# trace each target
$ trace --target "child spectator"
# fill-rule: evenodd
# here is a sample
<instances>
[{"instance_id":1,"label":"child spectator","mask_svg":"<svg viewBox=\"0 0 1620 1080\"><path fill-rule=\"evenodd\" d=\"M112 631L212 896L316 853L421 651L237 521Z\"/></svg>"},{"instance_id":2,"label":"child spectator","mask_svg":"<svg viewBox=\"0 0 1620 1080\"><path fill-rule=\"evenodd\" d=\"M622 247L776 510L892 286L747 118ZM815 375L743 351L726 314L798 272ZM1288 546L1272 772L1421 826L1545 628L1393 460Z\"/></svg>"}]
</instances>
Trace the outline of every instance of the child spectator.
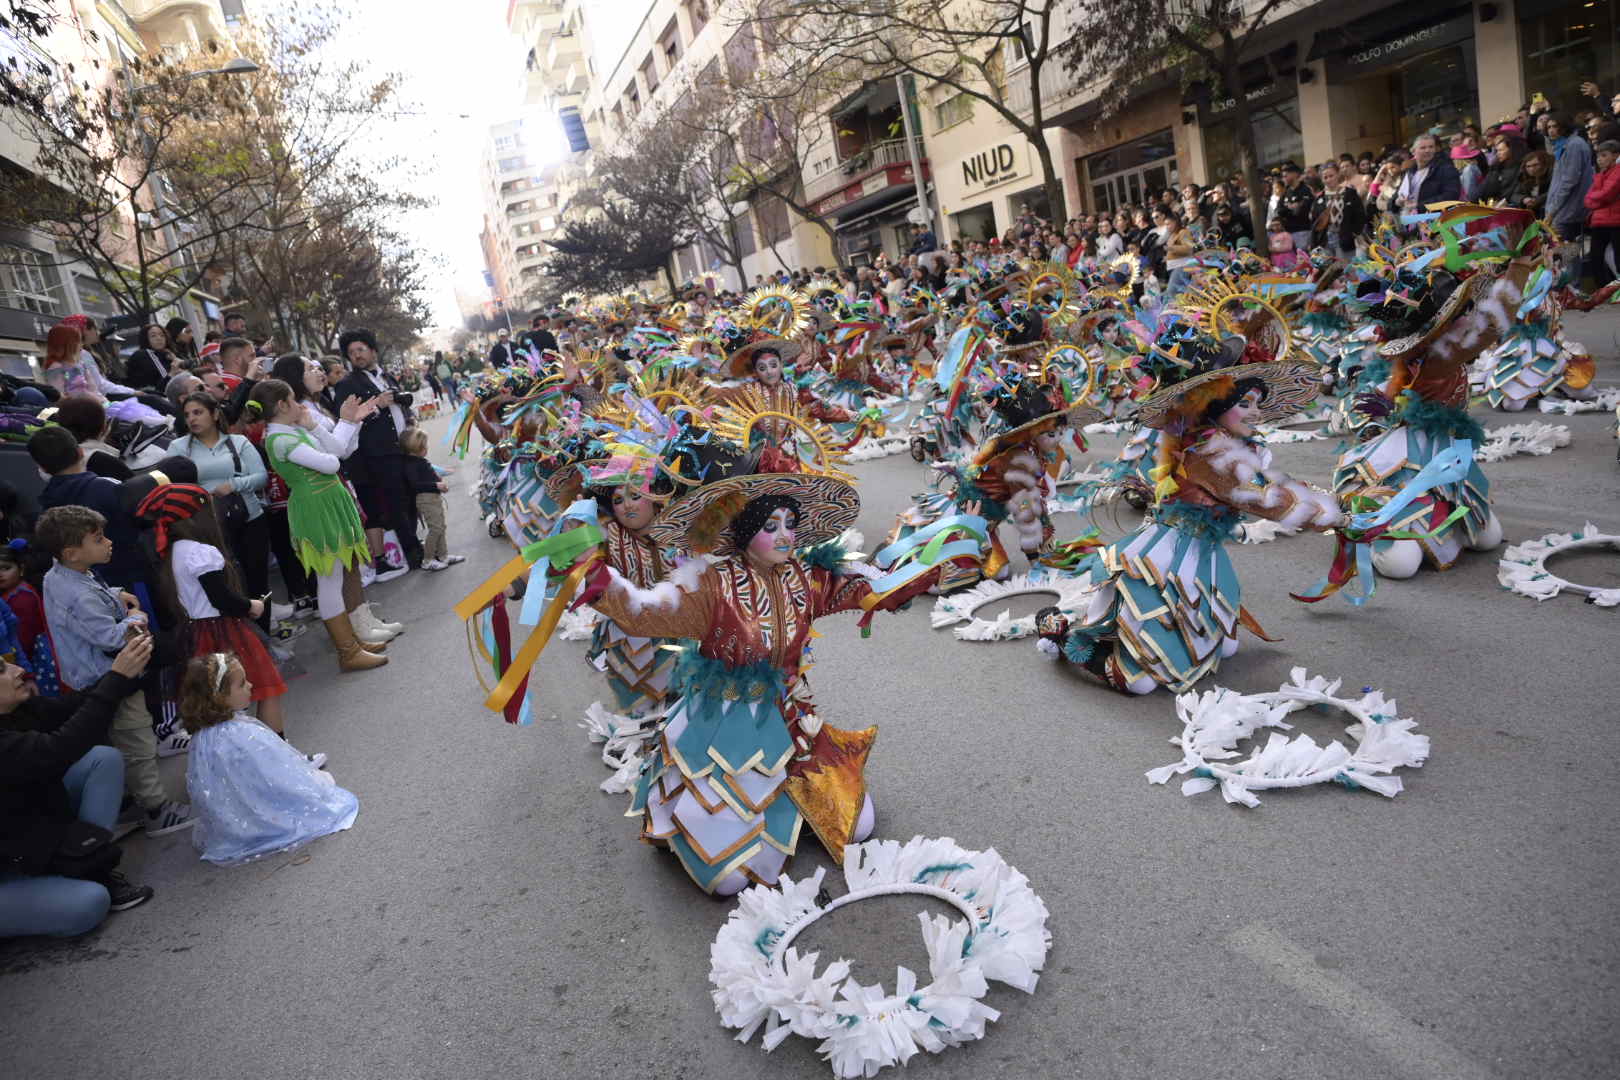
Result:
<instances>
[{"instance_id":1,"label":"child spectator","mask_svg":"<svg viewBox=\"0 0 1620 1080\"><path fill-rule=\"evenodd\" d=\"M255 688L237 657L217 652L190 659L181 681L181 715L193 738L187 773L188 788L197 793L198 828L193 838L202 859L221 865L233 865L300 846L316 838L349 828L357 817L358 799L244 710L255 697Z\"/></svg>"},{"instance_id":2,"label":"child spectator","mask_svg":"<svg viewBox=\"0 0 1620 1080\"><path fill-rule=\"evenodd\" d=\"M139 549L137 526L120 499L120 483L87 471L84 453L72 433L60 426L48 425L37 430L28 440L28 450L36 465L50 477L38 498L42 509L66 506L84 507L96 511L102 518L107 540L111 541L111 555L102 571L102 578L115 586L135 592L145 607L151 601L144 584L148 569Z\"/></svg>"},{"instance_id":3,"label":"child spectator","mask_svg":"<svg viewBox=\"0 0 1620 1080\"><path fill-rule=\"evenodd\" d=\"M15 662L32 676L40 695L54 697L60 693L56 660L46 621L43 600L39 592L25 577L28 541L19 539L0 549L0 594L16 622L15 632L17 648Z\"/></svg>"},{"instance_id":4,"label":"child spectator","mask_svg":"<svg viewBox=\"0 0 1620 1080\"><path fill-rule=\"evenodd\" d=\"M439 571L465 560L465 556L447 553L445 501L442 494L448 487L427 458L428 440L426 433L418 427L409 427L400 435L400 444L405 456L407 480L413 490L417 514L429 532L423 546L422 570Z\"/></svg>"},{"instance_id":5,"label":"child spectator","mask_svg":"<svg viewBox=\"0 0 1620 1080\"><path fill-rule=\"evenodd\" d=\"M225 542L208 491L197 484L169 484L156 487L139 504L138 515L153 525L154 545L160 559L159 580L164 606L178 631L182 659L220 652L233 653L247 669L255 687L252 700L259 703L259 719L274 732L285 737L281 698L287 687L251 621L262 616L265 599L244 597L238 567L225 557Z\"/></svg>"},{"instance_id":6,"label":"child spectator","mask_svg":"<svg viewBox=\"0 0 1620 1080\"><path fill-rule=\"evenodd\" d=\"M1284 228L1280 219L1274 218L1267 223L1268 241L1272 266L1279 270L1288 271L1294 268L1297 257L1293 235Z\"/></svg>"},{"instance_id":7,"label":"child spectator","mask_svg":"<svg viewBox=\"0 0 1620 1080\"><path fill-rule=\"evenodd\" d=\"M112 660L131 637L150 636L145 615L132 594L111 589L90 571L112 559L113 545L105 534L107 519L100 513L84 506L57 506L44 511L36 527L35 541L56 560L44 580L45 613L57 651L62 681L67 689L90 688L112 668ZM157 769L157 738L142 694L138 689L120 700L111 724L110 741L124 758L126 787L144 812L147 835L161 836L193 825L190 806L168 796Z\"/></svg>"}]
</instances>

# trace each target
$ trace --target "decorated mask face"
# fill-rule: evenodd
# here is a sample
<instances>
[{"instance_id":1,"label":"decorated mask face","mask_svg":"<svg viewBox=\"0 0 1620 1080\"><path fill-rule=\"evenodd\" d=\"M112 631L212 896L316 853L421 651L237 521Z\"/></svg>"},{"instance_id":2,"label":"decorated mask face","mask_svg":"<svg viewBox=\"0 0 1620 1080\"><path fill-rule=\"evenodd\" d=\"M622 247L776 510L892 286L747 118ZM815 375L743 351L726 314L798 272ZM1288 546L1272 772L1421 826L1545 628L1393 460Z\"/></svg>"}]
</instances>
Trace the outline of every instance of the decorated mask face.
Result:
<instances>
[{"instance_id":1,"label":"decorated mask face","mask_svg":"<svg viewBox=\"0 0 1620 1080\"><path fill-rule=\"evenodd\" d=\"M1051 454L1057 451L1061 440L1061 429L1054 429L1041 432L1035 436L1035 442L1038 449L1042 454Z\"/></svg>"},{"instance_id":2,"label":"decorated mask face","mask_svg":"<svg viewBox=\"0 0 1620 1080\"><path fill-rule=\"evenodd\" d=\"M1218 424L1232 434L1245 437L1253 434L1253 425L1260 413L1261 405L1261 395L1259 390L1251 389L1244 393L1243 397L1234 405L1219 417Z\"/></svg>"},{"instance_id":3,"label":"decorated mask face","mask_svg":"<svg viewBox=\"0 0 1620 1080\"><path fill-rule=\"evenodd\" d=\"M748 543L747 552L749 559L759 565L771 568L779 566L790 560L796 545L796 518L792 511L784 507L775 510L760 529Z\"/></svg>"},{"instance_id":4,"label":"decorated mask face","mask_svg":"<svg viewBox=\"0 0 1620 1080\"><path fill-rule=\"evenodd\" d=\"M615 488L612 498L612 514L619 525L633 533L639 533L650 525L656 513L656 505L640 487L634 488L627 485Z\"/></svg>"},{"instance_id":5,"label":"decorated mask face","mask_svg":"<svg viewBox=\"0 0 1620 1080\"><path fill-rule=\"evenodd\" d=\"M774 386L782 382L782 361L780 356L773 352L762 352L757 354L753 362L753 369L758 380L766 386Z\"/></svg>"}]
</instances>

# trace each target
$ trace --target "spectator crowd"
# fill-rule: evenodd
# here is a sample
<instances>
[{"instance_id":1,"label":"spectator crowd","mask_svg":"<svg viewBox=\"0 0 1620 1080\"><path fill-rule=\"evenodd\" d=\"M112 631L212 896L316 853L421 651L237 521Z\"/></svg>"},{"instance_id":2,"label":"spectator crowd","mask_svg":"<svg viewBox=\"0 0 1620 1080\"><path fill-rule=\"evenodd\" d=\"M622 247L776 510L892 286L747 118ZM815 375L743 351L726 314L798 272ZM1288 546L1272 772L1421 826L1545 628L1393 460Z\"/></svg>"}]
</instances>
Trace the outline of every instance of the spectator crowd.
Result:
<instances>
[{"instance_id":1,"label":"spectator crowd","mask_svg":"<svg viewBox=\"0 0 1620 1080\"><path fill-rule=\"evenodd\" d=\"M272 340L251 338L240 314L200 340L182 319L140 327L133 351L121 356L88 316L70 316L49 331L45 366L37 381L0 374L0 438L15 461L25 446L28 464L0 481L0 846L0 937L80 934L154 895L117 869L131 833L154 838L190 829L201 858L225 866L286 849L352 824L359 802L324 773L325 755L294 749L282 700L298 667L291 644L318 618L330 637L341 673L385 666L387 643L405 628L379 618L366 598L367 587L418 571L442 571L463 560L445 545L444 474L426 460L427 438L414 413L452 390L430 367L420 403L405 387L419 376L385 364L375 336L360 328L341 335L336 356L274 355ZM158 761L188 754L185 791L165 784Z\"/></svg>"}]
</instances>

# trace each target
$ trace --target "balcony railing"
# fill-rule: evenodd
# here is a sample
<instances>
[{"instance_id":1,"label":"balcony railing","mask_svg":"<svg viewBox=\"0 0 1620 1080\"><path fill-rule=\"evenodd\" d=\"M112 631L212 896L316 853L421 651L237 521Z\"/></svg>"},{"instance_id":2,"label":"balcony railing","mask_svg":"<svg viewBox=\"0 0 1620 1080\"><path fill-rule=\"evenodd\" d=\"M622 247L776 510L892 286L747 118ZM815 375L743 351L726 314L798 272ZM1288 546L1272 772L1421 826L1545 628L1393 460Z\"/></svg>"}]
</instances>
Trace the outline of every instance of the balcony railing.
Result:
<instances>
[{"instance_id":1,"label":"balcony railing","mask_svg":"<svg viewBox=\"0 0 1620 1080\"><path fill-rule=\"evenodd\" d=\"M813 202L851 184L868 174L893 165L910 164L911 158L906 139L901 138L871 144L835 165L821 175L807 181L805 185L806 202ZM922 138L915 138L916 156L919 160L925 160L927 156Z\"/></svg>"},{"instance_id":2,"label":"balcony railing","mask_svg":"<svg viewBox=\"0 0 1620 1080\"><path fill-rule=\"evenodd\" d=\"M1079 103L1079 99L1088 99L1101 91L1101 82L1084 84L1073 74L1066 70L1061 60L1050 60L1042 68L1039 82L1044 115L1051 116L1060 109ZM1032 115L1031 87L1027 67L1022 67L1008 74L1005 95L1008 107L1021 116L1028 118Z\"/></svg>"}]
</instances>

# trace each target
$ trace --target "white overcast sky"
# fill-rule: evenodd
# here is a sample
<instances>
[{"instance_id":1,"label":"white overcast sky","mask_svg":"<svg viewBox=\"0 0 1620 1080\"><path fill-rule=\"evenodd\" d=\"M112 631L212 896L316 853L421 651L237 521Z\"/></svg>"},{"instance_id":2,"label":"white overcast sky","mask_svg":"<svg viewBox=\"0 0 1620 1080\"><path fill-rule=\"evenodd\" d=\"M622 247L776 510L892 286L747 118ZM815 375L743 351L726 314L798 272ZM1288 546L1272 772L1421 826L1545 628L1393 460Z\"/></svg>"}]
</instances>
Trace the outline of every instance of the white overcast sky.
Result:
<instances>
[{"instance_id":1,"label":"white overcast sky","mask_svg":"<svg viewBox=\"0 0 1620 1080\"><path fill-rule=\"evenodd\" d=\"M405 76L405 97L418 103L421 116L401 117L379 126L377 134L399 153L415 159L425 176L423 193L438 200L436 208L403 223L423 252L443 257L443 268L435 271L430 296L437 323L459 323L453 292L455 284L483 296L483 261L477 238L483 217L478 166L488 126L514 118L522 109L523 61L527 46L506 30L507 0L463 0L449 5L423 4L418 0L334 0L349 13L349 32L359 53L369 56L379 71L395 70ZM587 17L599 37L633 32L649 0L589 0ZM599 57L621 46L623 42L594 40ZM559 127L554 154L566 152Z\"/></svg>"}]
</instances>

